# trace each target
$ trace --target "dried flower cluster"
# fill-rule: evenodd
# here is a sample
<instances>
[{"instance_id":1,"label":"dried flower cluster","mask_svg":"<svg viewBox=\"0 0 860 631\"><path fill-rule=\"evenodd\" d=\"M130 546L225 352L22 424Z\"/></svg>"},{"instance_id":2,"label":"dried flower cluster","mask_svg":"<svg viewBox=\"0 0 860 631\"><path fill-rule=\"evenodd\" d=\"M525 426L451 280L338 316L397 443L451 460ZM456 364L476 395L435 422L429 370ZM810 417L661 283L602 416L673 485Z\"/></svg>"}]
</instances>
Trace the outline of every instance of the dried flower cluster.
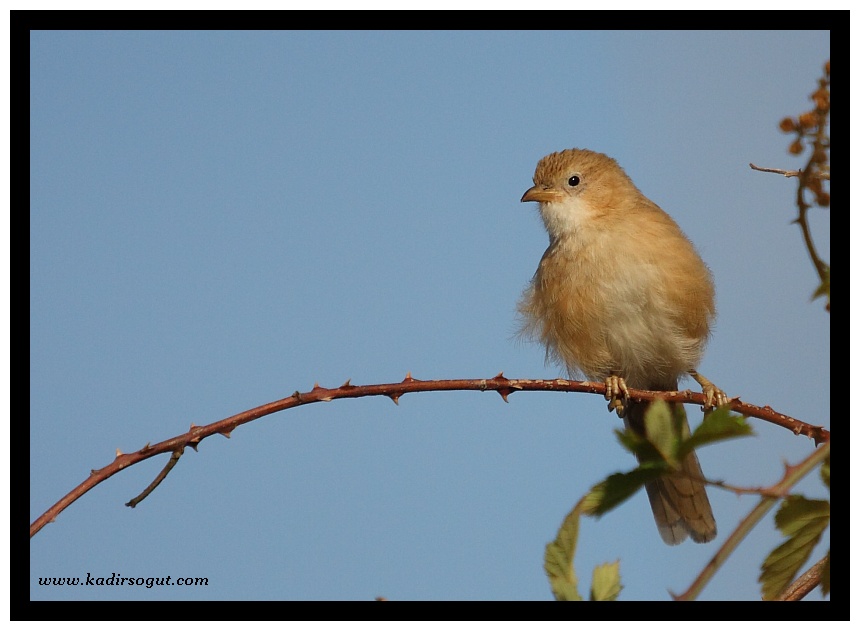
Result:
<instances>
[{"instance_id":1,"label":"dried flower cluster","mask_svg":"<svg viewBox=\"0 0 860 631\"><path fill-rule=\"evenodd\" d=\"M830 100L830 64L829 59L824 66L824 74L818 81L817 89L810 96L815 108L800 114L797 118L786 117L780 121L779 126L783 132L792 133L795 137L788 150L792 155L800 155L807 144L812 148L812 155L805 171L805 188L811 192L818 206L829 207L830 201L829 184L830 175L829 154L830 147L829 128Z\"/></svg>"}]
</instances>

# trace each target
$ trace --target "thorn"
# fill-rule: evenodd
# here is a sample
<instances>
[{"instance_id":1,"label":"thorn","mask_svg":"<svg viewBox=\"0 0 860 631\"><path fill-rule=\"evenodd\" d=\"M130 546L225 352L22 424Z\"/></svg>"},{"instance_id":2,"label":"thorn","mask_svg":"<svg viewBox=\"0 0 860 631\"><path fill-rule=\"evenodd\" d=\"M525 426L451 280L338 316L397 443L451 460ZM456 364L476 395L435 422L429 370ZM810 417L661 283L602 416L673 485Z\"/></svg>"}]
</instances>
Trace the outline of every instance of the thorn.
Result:
<instances>
[{"instance_id":1,"label":"thorn","mask_svg":"<svg viewBox=\"0 0 860 631\"><path fill-rule=\"evenodd\" d=\"M192 422L190 426L189 431L194 431L192 430L199 426L196 425Z\"/></svg>"},{"instance_id":2,"label":"thorn","mask_svg":"<svg viewBox=\"0 0 860 631\"><path fill-rule=\"evenodd\" d=\"M198 448L197 443L189 443L189 445L193 448L195 452L198 452Z\"/></svg>"},{"instance_id":3,"label":"thorn","mask_svg":"<svg viewBox=\"0 0 860 631\"><path fill-rule=\"evenodd\" d=\"M351 379L348 378L340 387L341 388L348 388L355 387L350 384Z\"/></svg>"},{"instance_id":4,"label":"thorn","mask_svg":"<svg viewBox=\"0 0 860 631\"><path fill-rule=\"evenodd\" d=\"M145 443L147 444L140 450L143 452L147 451L151 449L151 443L149 442Z\"/></svg>"},{"instance_id":5,"label":"thorn","mask_svg":"<svg viewBox=\"0 0 860 631\"><path fill-rule=\"evenodd\" d=\"M506 403L508 403L508 395L514 390L511 388L501 388L497 389L497 391Z\"/></svg>"},{"instance_id":6,"label":"thorn","mask_svg":"<svg viewBox=\"0 0 860 631\"><path fill-rule=\"evenodd\" d=\"M313 390L321 389L318 382L314 382L314 385L312 389Z\"/></svg>"},{"instance_id":7,"label":"thorn","mask_svg":"<svg viewBox=\"0 0 860 631\"><path fill-rule=\"evenodd\" d=\"M400 395L398 394L389 394L388 397L393 401L395 405L399 405L399 401Z\"/></svg>"},{"instance_id":8,"label":"thorn","mask_svg":"<svg viewBox=\"0 0 860 631\"><path fill-rule=\"evenodd\" d=\"M218 432L226 438L230 440L231 434L233 430L231 429L232 430L228 430L220 432Z\"/></svg>"},{"instance_id":9,"label":"thorn","mask_svg":"<svg viewBox=\"0 0 860 631\"><path fill-rule=\"evenodd\" d=\"M117 458L123 455L124 455L122 451L118 448L116 450L116 456Z\"/></svg>"},{"instance_id":10,"label":"thorn","mask_svg":"<svg viewBox=\"0 0 860 631\"><path fill-rule=\"evenodd\" d=\"M411 375L411 371L408 371L402 383L416 381Z\"/></svg>"},{"instance_id":11,"label":"thorn","mask_svg":"<svg viewBox=\"0 0 860 631\"><path fill-rule=\"evenodd\" d=\"M328 402L330 401L334 398L331 396L323 396L325 397L320 397L319 401Z\"/></svg>"},{"instance_id":12,"label":"thorn","mask_svg":"<svg viewBox=\"0 0 860 631\"><path fill-rule=\"evenodd\" d=\"M496 379L505 379L504 374L503 376L503 371L501 371L493 378Z\"/></svg>"}]
</instances>

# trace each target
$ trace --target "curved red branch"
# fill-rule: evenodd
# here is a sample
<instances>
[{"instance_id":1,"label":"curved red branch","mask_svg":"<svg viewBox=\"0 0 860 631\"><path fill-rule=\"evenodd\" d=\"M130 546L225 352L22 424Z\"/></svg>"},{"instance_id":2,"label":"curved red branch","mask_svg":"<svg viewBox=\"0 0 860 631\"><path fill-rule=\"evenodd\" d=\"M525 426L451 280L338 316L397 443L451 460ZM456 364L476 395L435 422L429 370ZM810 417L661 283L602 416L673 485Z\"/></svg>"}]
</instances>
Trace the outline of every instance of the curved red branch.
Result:
<instances>
[{"instance_id":1,"label":"curved red branch","mask_svg":"<svg viewBox=\"0 0 860 631\"><path fill-rule=\"evenodd\" d=\"M191 426L188 432L152 445L148 444L136 452L124 454L118 452L113 462L102 468L92 471L89 477L62 498L30 525L31 538L70 505L91 489L129 466L163 453L180 453L187 446L194 448L205 438L215 434L229 435L236 427L279 411L307 404L338 399L372 396L388 396L396 403L403 394L414 392L441 391L497 391L505 400L514 391L543 391L582 392L603 395L605 391L604 383L573 381L562 379L507 379L501 373L490 379L416 380L409 373L402 382L359 386L351 385L349 380L337 388L323 388L316 384L312 390L302 393L297 391L289 397L263 405L204 426ZM771 422L813 439L818 443L829 440L830 432L822 427L811 425L774 411L768 406L760 407L744 403L736 398L730 401L731 409L741 414ZM656 398L700 405L705 403L703 394L690 391L662 392L630 389L629 394L633 400L652 400Z\"/></svg>"}]
</instances>

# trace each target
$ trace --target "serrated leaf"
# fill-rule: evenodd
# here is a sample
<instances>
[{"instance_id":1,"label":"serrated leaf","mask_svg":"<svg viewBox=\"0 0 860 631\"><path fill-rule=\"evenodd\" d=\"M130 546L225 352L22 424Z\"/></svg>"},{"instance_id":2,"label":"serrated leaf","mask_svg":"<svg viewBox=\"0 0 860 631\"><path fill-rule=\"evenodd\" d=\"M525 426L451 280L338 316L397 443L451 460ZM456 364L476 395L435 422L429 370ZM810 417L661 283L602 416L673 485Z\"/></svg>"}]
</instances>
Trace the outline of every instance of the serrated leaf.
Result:
<instances>
[{"instance_id":1,"label":"serrated leaf","mask_svg":"<svg viewBox=\"0 0 860 631\"><path fill-rule=\"evenodd\" d=\"M623 586L621 585L620 578L619 561L611 563L607 563L599 565L594 568L591 589L590 599L593 601L612 601L616 600Z\"/></svg>"},{"instance_id":2,"label":"serrated leaf","mask_svg":"<svg viewBox=\"0 0 860 631\"><path fill-rule=\"evenodd\" d=\"M679 448L679 457L683 456L697 448L704 445L739 437L754 435L753 429L744 416L733 414L728 408L720 407L706 414L702 423L694 430L692 434Z\"/></svg>"},{"instance_id":3,"label":"serrated leaf","mask_svg":"<svg viewBox=\"0 0 860 631\"><path fill-rule=\"evenodd\" d=\"M775 523L783 534L790 536L804 530L808 524L823 520L825 526L829 522L830 510L830 503L825 500L811 500L799 495L791 495L783 501L775 516Z\"/></svg>"},{"instance_id":4,"label":"serrated leaf","mask_svg":"<svg viewBox=\"0 0 860 631\"><path fill-rule=\"evenodd\" d=\"M580 509L578 505L565 518L555 540L546 546L544 568L548 576L553 594L556 600L571 601L581 601L582 597L577 590L578 581L573 566L573 559L577 543L580 514Z\"/></svg>"},{"instance_id":5,"label":"serrated leaf","mask_svg":"<svg viewBox=\"0 0 860 631\"><path fill-rule=\"evenodd\" d=\"M648 440L666 461L677 464L677 447L679 443L679 437L678 428L669 405L665 401L657 399L649 405L644 417L645 435Z\"/></svg>"},{"instance_id":6,"label":"serrated leaf","mask_svg":"<svg viewBox=\"0 0 860 631\"><path fill-rule=\"evenodd\" d=\"M623 473L614 473L601 482L592 487L580 503L584 514L595 516L600 516L613 508L635 493L648 482L660 477L670 469L666 463L652 463L643 464L631 471Z\"/></svg>"},{"instance_id":7,"label":"serrated leaf","mask_svg":"<svg viewBox=\"0 0 860 631\"><path fill-rule=\"evenodd\" d=\"M806 561L829 523L830 513L829 501L821 500L810 500L802 496L794 495L784 500L775 516L775 523L787 539L769 554L763 563L759 581L762 585L762 595L765 600L771 600L780 594L790 583L801 567Z\"/></svg>"}]
</instances>

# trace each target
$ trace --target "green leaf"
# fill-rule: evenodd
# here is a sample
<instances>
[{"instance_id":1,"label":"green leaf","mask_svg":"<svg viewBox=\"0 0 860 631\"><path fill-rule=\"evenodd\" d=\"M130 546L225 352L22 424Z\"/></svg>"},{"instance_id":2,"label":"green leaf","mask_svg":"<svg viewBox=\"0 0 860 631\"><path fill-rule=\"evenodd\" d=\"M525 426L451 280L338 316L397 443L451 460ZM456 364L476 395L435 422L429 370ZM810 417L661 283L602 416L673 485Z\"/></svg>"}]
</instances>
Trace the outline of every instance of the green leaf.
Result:
<instances>
[{"instance_id":1,"label":"green leaf","mask_svg":"<svg viewBox=\"0 0 860 631\"><path fill-rule=\"evenodd\" d=\"M578 582L573 565L573 560L577 544L580 517L582 513L582 500L567 516L558 532L556 539L546 546L544 568L549 578L551 589L557 601L579 601L583 600L577 589ZM594 568L591 592L591 600L615 600L623 587L620 581L619 562L603 564Z\"/></svg>"},{"instance_id":2,"label":"green leaf","mask_svg":"<svg viewBox=\"0 0 860 631\"><path fill-rule=\"evenodd\" d=\"M592 582L590 598L593 601L615 601L623 587L620 580L619 561L611 563L607 563L599 565L594 568Z\"/></svg>"},{"instance_id":3,"label":"green leaf","mask_svg":"<svg viewBox=\"0 0 860 631\"><path fill-rule=\"evenodd\" d=\"M614 431L617 439L625 449L634 454L638 454L645 444L650 448L650 443L642 437L628 428L623 430L615 429Z\"/></svg>"},{"instance_id":4,"label":"green leaf","mask_svg":"<svg viewBox=\"0 0 860 631\"><path fill-rule=\"evenodd\" d=\"M775 522L780 531L787 536L792 536L804 530L812 522L823 520L824 526L829 522L830 510L830 503L825 500L811 500L799 495L792 495L785 499L775 516Z\"/></svg>"},{"instance_id":5,"label":"green leaf","mask_svg":"<svg viewBox=\"0 0 860 631\"><path fill-rule=\"evenodd\" d=\"M544 568L549 578L551 588L555 598L561 601L581 601L582 597L577 590L577 579L573 565L573 559L577 543L580 514L580 508L578 504L567 516L559 529L556 540L546 545Z\"/></svg>"},{"instance_id":6,"label":"green leaf","mask_svg":"<svg viewBox=\"0 0 860 631\"><path fill-rule=\"evenodd\" d=\"M657 450L664 459L674 465L678 463L676 455L680 437L676 421L668 404L660 398L651 403L644 416L645 435L648 440Z\"/></svg>"},{"instance_id":7,"label":"green leaf","mask_svg":"<svg viewBox=\"0 0 860 631\"><path fill-rule=\"evenodd\" d=\"M753 429L744 416L732 414L727 407L720 407L706 414L702 423L694 430L692 434L679 448L679 458L701 446L733 438L754 435Z\"/></svg>"},{"instance_id":8,"label":"green leaf","mask_svg":"<svg viewBox=\"0 0 860 631\"><path fill-rule=\"evenodd\" d=\"M670 467L665 463L656 463L652 462L643 464L629 472L612 474L604 480L592 487L580 503L584 514L596 516L600 516L613 508L635 493L648 482L658 478L668 471Z\"/></svg>"},{"instance_id":9,"label":"green leaf","mask_svg":"<svg viewBox=\"0 0 860 631\"><path fill-rule=\"evenodd\" d=\"M801 567L806 561L829 523L830 515L830 506L827 500L811 500L799 495L793 495L784 500L775 516L775 523L787 539L769 554L763 563L759 581L762 585L762 593L765 600L774 599L789 585Z\"/></svg>"},{"instance_id":10,"label":"green leaf","mask_svg":"<svg viewBox=\"0 0 860 631\"><path fill-rule=\"evenodd\" d=\"M654 461L663 462L663 457L651 443L645 437L638 434L628 427L622 430L614 430L618 440L626 450L635 455L640 462L650 462Z\"/></svg>"}]
</instances>

